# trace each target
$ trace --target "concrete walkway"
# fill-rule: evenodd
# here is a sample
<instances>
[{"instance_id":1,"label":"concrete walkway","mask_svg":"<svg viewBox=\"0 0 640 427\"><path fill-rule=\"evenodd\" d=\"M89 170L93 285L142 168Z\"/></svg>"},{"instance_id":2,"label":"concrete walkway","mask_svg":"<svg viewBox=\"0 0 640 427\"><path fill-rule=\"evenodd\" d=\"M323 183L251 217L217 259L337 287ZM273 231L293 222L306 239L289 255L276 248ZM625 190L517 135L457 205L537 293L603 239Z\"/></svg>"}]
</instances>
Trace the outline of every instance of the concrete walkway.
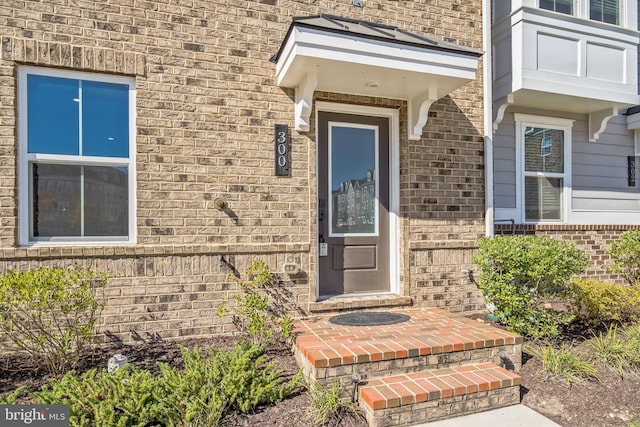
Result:
<instances>
[{"instance_id":1,"label":"concrete walkway","mask_svg":"<svg viewBox=\"0 0 640 427\"><path fill-rule=\"evenodd\" d=\"M520 404L479 413L445 420L416 425L415 427L519 427L560 427L560 425L545 417L527 406Z\"/></svg>"}]
</instances>

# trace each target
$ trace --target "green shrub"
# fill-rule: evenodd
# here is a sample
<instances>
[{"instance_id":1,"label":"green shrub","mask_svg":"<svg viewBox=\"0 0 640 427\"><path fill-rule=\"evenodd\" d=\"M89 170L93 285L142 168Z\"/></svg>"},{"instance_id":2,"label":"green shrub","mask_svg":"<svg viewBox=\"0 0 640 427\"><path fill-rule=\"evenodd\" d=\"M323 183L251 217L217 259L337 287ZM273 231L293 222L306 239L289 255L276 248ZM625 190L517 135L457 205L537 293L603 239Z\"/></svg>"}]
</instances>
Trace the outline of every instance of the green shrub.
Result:
<instances>
[{"instance_id":1,"label":"green shrub","mask_svg":"<svg viewBox=\"0 0 640 427\"><path fill-rule=\"evenodd\" d=\"M264 347L245 343L237 345L233 352L211 348L210 357L204 358L199 349L181 349L185 368L180 369L159 363L161 374L156 376L128 364L114 372L91 370L79 376L72 371L59 380L52 380L50 385L32 394L35 402L43 404L66 404L70 406L70 425L75 427L176 426L222 426L234 412L247 412L262 404L270 404L288 397L299 385L301 373L287 380L281 371L265 360Z\"/></svg>"},{"instance_id":2,"label":"green shrub","mask_svg":"<svg viewBox=\"0 0 640 427\"><path fill-rule=\"evenodd\" d=\"M612 243L610 247L607 251L614 261L606 267L611 271L619 273L631 284L640 284L640 230L630 230L621 234L620 239Z\"/></svg>"},{"instance_id":3,"label":"green shrub","mask_svg":"<svg viewBox=\"0 0 640 427\"><path fill-rule=\"evenodd\" d=\"M340 398L341 390L341 386L337 380L333 382L330 386L323 386L311 378L307 388L307 394L311 404L309 409L314 425L322 426L333 425L341 425L340 423L343 418L350 418L359 419L358 405L356 403Z\"/></svg>"},{"instance_id":4,"label":"green shrub","mask_svg":"<svg viewBox=\"0 0 640 427\"><path fill-rule=\"evenodd\" d=\"M85 347L91 343L95 336L95 324L103 304L97 293L104 283L105 277L92 271L84 271L76 267L69 268L40 268L20 273L15 270L0 278L0 333L4 334L20 349L43 363L50 373L64 372L74 367Z\"/></svg>"},{"instance_id":5,"label":"green shrub","mask_svg":"<svg viewBox=\"0 0 640 427\"><path fill-rule=\"evenodd\" d=\"M263 261L256 261L249 266L245 273L246 280L240 280L230 275L230 279L234 279L242 292L236 296L236 305L231 308L234 323L242 334L253 344L272 344L276 342L284 342L290 338L293 327L293 319L289 316L280 313L272 307L269 295L264 292L275 283L276 277L270 270L269 266ZM224 316L230 309L225 306L218 306L218 316Z\"/></svg>"},{"instance_id":6,"label":"green shrub","mask_svg":"<svg viewBox=\"0 0 640 427\"><path fill-rule=\"evenodd\" d=\"M547 345L538 349L533 347L527 347L526 350L542 363L546 371L556 378L565 380L570 386L572 382L581 382L587 380L598 379L596 367L588 361L584 360L570 348L563 344L559 349Z\"/></svg>"},{"instance_id":7,"label":"green shrub","mask_svg":"<svg viewBox=\"0 0 640 427\"><path fill-rule=\"evenodd\" d=\"M609 283L597 280L576 279L571 282L570 289L570 310L580 319L593 325L600 324L622 323L633 322L640 320L640 287Z\"/></svg>"},{"instance_id":8,"label":"green shrub","mask_svg":"<svg viewBox=\"0 0 640 427\"><path fill-rule=\"evenodd\" d=\"M587 256L576 248L575 244L556 240L549 237L533 236L497 236L492 238L482 238L479 243L479 250L473 260L479 266L480 278L478 285L487 303L492 309L494 315L512 331L537 338L551 337L559 335L561 326L571 321L572 315L565 313L559 313L542 305L543 298L565 295L566 285L571 276L583 272L587 264Z\"/></svg>"}]
</instances>

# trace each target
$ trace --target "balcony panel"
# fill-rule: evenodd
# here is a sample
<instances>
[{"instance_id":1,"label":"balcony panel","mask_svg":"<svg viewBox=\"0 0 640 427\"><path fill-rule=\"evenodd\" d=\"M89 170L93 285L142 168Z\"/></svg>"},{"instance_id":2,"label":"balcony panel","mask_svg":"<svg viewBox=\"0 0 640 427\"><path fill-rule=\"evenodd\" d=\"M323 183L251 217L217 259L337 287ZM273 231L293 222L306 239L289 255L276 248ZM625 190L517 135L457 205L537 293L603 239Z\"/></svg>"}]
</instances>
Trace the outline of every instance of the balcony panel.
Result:
<instances>
[{"instance_id":1,"label":"balcony panel","mask_svg":"<svg viewBox=\"0 0 640 427\"><path fill-rule=\"evenodd\" d=\"M589 79L597 79L625 84L626 79L625 60L625 49L619 47L603 45L591 42L587 42L586 47L586 77Z\"/></svg>"},{"instance_id":2,"label":"balcony panel","mask_svg":"<svg viewBox=\"0 0 640 427\"><path fill-rule=\"evenodd\" d=\"M613 108L622 108L640 103L638 92L638 32L610 25L538 9L525 7L519 9L494 25L494 102L499 104L508 98L509 104L582 113L593 113Z\"/></svg>"},{"instance_id":3,"label":"balcony panel","mask_svg":"<svg viewBox=\"0 0 640 427\"><path fill-rule=\"evenodd\" d=\"M542 33L537 33L537 70L569 75L575 76L579 75L579 59L580 40L572 38L567 38L552 34Z\"/></svg>"}]
</instances>

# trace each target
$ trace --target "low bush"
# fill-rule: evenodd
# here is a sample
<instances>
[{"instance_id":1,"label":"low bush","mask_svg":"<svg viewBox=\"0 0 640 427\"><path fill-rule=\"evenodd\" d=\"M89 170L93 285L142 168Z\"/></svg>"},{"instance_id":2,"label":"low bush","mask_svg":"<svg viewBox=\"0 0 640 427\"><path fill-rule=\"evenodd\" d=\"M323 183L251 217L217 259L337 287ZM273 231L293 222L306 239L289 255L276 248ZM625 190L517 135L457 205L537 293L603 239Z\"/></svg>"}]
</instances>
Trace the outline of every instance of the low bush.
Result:
<instances>
[{"instance_id":1,"label":"low bush","mask_svg":"<svg viewBox=\"0 0 640 427\"><path fill-rule=\"evenodd\" d=\"M23 272L13 271L0 278L0 333L4 335L24 352L42 362L49 372L56 374L64 372L74 367L83 351L94 339L96 322L103 305L99 292L105 281L105 276L92 271L86 271L76 267L69 268L41 268Z\"/></svg>"},{"instance_id":2,"label":"low bush","mask_svg":"<svg viewBox=\"0 0 640 427\"><path fill-rule=\"evenodd\" d=\"M640 320L640 287L611 283L590 279L576 279L571 282L570 289L570 310L579 319L593 325L605 324L604 325L634 322Z\"/></svg>"},{"instance_id":3,"label":"low bush","mask_svg":"<svg viewBox=\"0 0 640 427\"><path fill-rule=\"evenodd\" d=\"M91 370L80 376L71 371L59 380L54 380L40 391L32 394L34 402L44 404L66 404L70 406L70 425L79 427L146 426L213 426L224 425L232 414L238 412L247 412L260 405L274 403L287 397L300 385L301 373L288 380L274 364L266 362L263 346L245 343L237 345L233 352L211 348L210 358L204 358L200 349L182 349L184 368L180 369L159 363L161 374L157 376L131 365L126 365L114 372Z\"/></svg>"},{"instance_id":4,"label":"low bush","mask_svg":"<svg viewBox=\"0 0 640 427\"><path fill-rule=\"evenodd\" d=\"M293 318L287 315L282 314L273 308L269 296L265 291L274 284L276 277L270 270L269 266L263 261L256 261L250 265L245 273L245 281L231 275L229 279L235 280L241 291L236 297L236 305L232 307L218 306L218 315L223 316L231 312L234 324L248 341L255 344L271 344L288 340L293 330Z\"/></svg>"},{"instance_id":5,"label":"low bush","mask_svg":"<svg viewBox=\"0 0 640 427\"><path fill-rule=\"evenodd\" d=\"M535 236L497 236L490 238L482 238L479 243L479 250L473 260L479 266L480 274L478 286L493 314L512 331L535 338L555 337L559 335L561 327L571 321L573 316L544 307L543 303L545 298L565 295L567 284L571 276L583 272L587 265L587 256L576 248L575 243L561 242L549 237Z\"/></svg>"},{"instance_id":6,"label":"low bush","mask_svg":"<svg viewBox=\"0 0 640 427\"><path fill-rule=\"evenodd\" d=\"M526 350L542 363L545 369L552 377L565 380L569 386L574 382L582 382L582 381L598 379L596 367L588 361L581 358L572 348L563 345L558 349L548 345L539 348L527 347Z\"/></svg>"},{"instance_id":7,"label":"low bush","mask_svg":"<svg viewBox=\"0 0 640 427\"><path fill-rule=\"evenodd\" d=\"M610 271L619 273L631 284L640 284L640 230L629 230L621 234L620 239L611 244L607 252L613 258L613 263L606 266Z\"/></svg>"}]
</instances>

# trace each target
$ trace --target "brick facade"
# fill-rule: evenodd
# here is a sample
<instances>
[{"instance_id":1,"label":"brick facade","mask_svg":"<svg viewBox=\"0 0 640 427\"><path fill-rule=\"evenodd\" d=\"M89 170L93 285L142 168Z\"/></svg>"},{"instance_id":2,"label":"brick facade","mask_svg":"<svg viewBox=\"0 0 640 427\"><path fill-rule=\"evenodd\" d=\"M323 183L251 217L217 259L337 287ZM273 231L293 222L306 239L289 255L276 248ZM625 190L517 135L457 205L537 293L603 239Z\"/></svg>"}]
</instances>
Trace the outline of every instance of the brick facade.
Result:
<instances>
[{"instance_id":1,"label":"brick facade","mask_svg":"<svg viewBox=\"0 0 640 427\"><path fill-rule=\"evenodd\" d=\"M353 7L349 1L283 1L114 0L109 2L81 0L34 1L5 0L0 9L0 272L44 266L62 266L76 264L105 271L110 276L103 327L116 337L128 341L136 336L187 337L234 331L229 318L216 317L217 306L233 297L235 289L227 277L230 272L243 270L254 260L263 259L278 273L286 262L296 262L303 273L290 278L280 274L282 290L291 311L305 314L316 298L316 154L315 131L300 133L292 131L291 177L273 176L273 127L275 123L294 124L294 90L276 87L274 65L268 60L278 49L292 18L326 13L385 24L481 50L482 44L480 0L394 2L385 0L367 0L363 8ZM19 247L17 207L17 66L31 65L136 77L137 245L130 246L83 247L79 246ZM469 266L476 240L484 232L483 106L481 68L475 81L433 104L421 141L407 140L407 104L403 101L318 92L315 100L388 107L400 110L400 296L421 306L442 306L454 311L480 310L480 296L461 271ZM212 203L220 196L230 203L227 213L216 210Z\"/></svg>"}]
</instances>

